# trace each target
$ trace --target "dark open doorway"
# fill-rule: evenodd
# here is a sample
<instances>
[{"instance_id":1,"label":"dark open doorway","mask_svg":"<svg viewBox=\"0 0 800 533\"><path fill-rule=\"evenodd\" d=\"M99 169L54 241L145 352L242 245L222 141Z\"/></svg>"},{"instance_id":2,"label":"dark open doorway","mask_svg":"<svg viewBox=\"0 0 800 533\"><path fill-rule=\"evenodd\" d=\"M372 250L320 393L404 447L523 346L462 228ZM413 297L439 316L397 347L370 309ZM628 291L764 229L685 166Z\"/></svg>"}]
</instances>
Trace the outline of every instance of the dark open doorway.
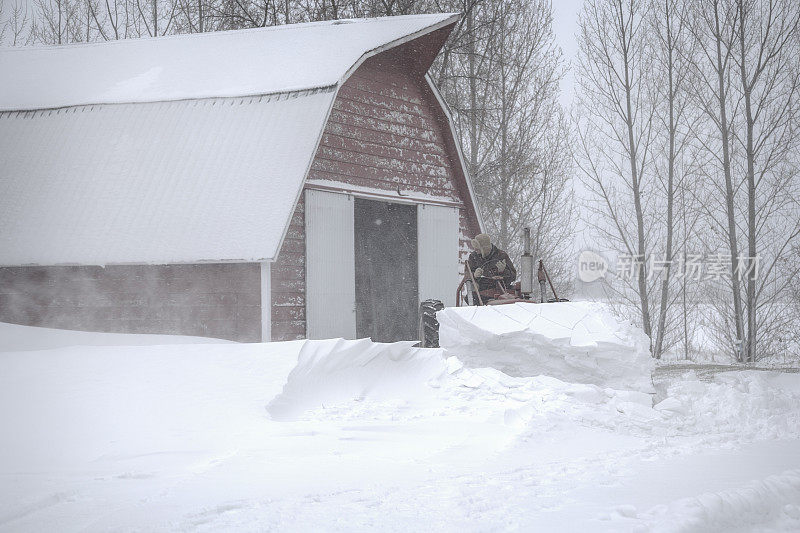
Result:
<instances>
[{"instance_id":1,"label":"dark open doorway","mask_svg":"<svg viewBox=\"0 0 800 533\"><path fill-rule=\"evenodd\" d=\"M356 198L354 208L356 302L356 333L359 338L368 337L377 342L392 342L402 340L414 340L417 336L418 277L417 264L417 217L416 206L368 200Z\"/></svg>"}]
</instances>

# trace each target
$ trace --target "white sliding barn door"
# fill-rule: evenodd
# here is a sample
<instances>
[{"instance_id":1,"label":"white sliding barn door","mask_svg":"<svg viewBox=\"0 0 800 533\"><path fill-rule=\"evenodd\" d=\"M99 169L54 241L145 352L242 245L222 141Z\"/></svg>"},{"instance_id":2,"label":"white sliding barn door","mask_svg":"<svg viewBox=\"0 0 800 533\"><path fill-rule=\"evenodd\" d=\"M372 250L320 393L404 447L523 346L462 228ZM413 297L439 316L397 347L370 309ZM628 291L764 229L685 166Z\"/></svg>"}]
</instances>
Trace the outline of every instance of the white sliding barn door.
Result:
<instances>
[{"instance_id":1,"label":"white sliding barn door","mask_svg":"<svg viewBox=\"0 0 800 533\"><path fill-rule=\"evenodd\" d=\"M306 190L305 217L306 241L306 293L307 339L320 339L341 337L352 339L356 334L356 318L354 254L354 207L353 196L316 190Z\"/></svg>"},{"instance_id":2,"label":"white sliding barn door","mask_svg":"<svg viewBox=\"0 0 800 533\"><path fill-rule=\"evenodd\" d=\"M441 300L445 306L454 306L456 289L459 281L459 210L455 208L422 204L418 206L418 284L420 301L431 299Z\"/></svg>"}]
</instances>

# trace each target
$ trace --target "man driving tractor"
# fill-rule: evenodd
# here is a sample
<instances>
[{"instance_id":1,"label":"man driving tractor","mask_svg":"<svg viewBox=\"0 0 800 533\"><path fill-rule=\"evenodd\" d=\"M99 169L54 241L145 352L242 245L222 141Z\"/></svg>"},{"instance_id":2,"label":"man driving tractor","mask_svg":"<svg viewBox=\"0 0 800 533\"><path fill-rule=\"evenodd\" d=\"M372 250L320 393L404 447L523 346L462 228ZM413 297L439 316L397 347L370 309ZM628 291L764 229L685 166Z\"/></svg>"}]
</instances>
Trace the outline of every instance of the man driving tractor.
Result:
<instances>
[{"instance_id":1,"label":"man driving tractor","mask_svg":"<svg viewBox=\"0 0 800 533\"><path fill-rule=\"evenodd\" d=\"M534 296L534 259L530 251L530 230L525 227L524 252L520 259L522 270L522 279L516 283L517 271L507 253L492 244L490 236L486 234L480 234L470 241L475 251L470 254L464 265L465 270L464 275L456 290L455 301L456 308L465 305L495 305L525 303L535 303L539 299ZM446 307L441 300L428 299L420 302L420 339L422 347L439 347L439 323L436 315ZM541 302L564 302L569 300L559 298L541 259L539 260L537 276L541 292ZM552 291L553 297L548 300L546 292L547 283Z\"/></svg>"},{"instance_id":2,"label":"man driving tractor","mask_svg":"<svg viewBox=\"0 0 800 533\"><path fill-rule=\"evenodd\" d=\"M487 234L481 233L471 240L472 247L476 250L469 255L468 263L485 303L494 297L490 294L498 288L498 282L502 284L505 289L510 290L517 276L517 272L508 254L491 243L491 237ZM476 295L475 302L479 301Z\"/></svg>"}]
</instances>

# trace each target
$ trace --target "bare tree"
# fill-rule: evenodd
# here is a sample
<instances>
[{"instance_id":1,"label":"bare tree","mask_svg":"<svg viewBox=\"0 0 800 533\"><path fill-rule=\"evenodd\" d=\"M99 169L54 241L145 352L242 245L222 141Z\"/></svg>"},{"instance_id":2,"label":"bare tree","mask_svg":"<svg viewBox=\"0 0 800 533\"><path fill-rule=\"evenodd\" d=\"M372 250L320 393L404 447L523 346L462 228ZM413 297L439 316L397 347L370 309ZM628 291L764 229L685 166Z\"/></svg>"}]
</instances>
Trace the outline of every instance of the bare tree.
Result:
<instances>
[{"instance_id":1,"label":"bare tree","mask_svg":"<svg viewBox=\"0 0 800 533\"><path fill-rule=\"evenodd\" d=\"M798 145L794 129L796 125L799 80L796 66L798 27L800 23L800 8L795 1L783 0L737 0L738 24L738 52L736 59L740 76L743 105L744 134L740 136L746 162L747 227L748 261L753 264L759 253L759 233L766 223L764 213L775 214L787 205L796 204L795 169L785 168L791 149ZM777 260L800 232L796 209L790 209L796 213L784 213L791 222L783 228L786 233L776 244L779 251L773 255L760 284L757 269L748 267L746 278L747 330L745 347L747 360L755 361L757 357L758 324L757 313L760 298ZM767 195L760 193L765 187Z\"/></svg>"},{"instance_id":2,"label":"bare tree","mask_svg":"<svg viewBox=\"0 0 800 533\"><path fill-rule=\"evenodd\" d=\"M737 274L739 270L739 252L736 196L739 180L734 181L731 131L736 107L731 101L731 78L733 31L737 19L735 10L727 0L704 0L695 4L691 19L691 30L699 51L698 58L692 64L694 81L692 94L696 104L703 112L711 131L698 133L696 139L710 159L707 169L711 192L699 200L698 205L704 210L708 220L712 222L711 233L719 236L726 241L731 263L728 280L730 287L729 304L717 310L722 311L723 329L732 326L736 336L726 338L731 345L741 344L744 334L743 307L739 280ZM721 172L723 178L721 187L714 168ZM732 314L732 319L727 321L728 311ZM716 198L722 199L722 203L717 205ZM715 248L713 242L707 247Z\"/></svg>"},{"instance_id":3,"label":"bare tree","mask_svg":"<svg viewBox=\"0 0 800 533\"><path fill-rule=\"evenodd\" d=\"M65 44L73 42L79 42L83 40L83 14L78 0L35 0L34 5L38 13L39 23L32 26L32 32L36 41L47 44Z\"/></svg>"},{"instance_id":4,"label":"bare tree","mask_svg":"<svg viewBox=\"0 0 800 533\"><path fill-rule=\"evenodd\" d=\"M4 42L6 32L8 28L9 22L5 20L4 9L5 5L0 3L0 43Z\"/></svg>"},{"instance_id":5,"label":"bare tree","mask_svg":"<svg viewBox=\"0 0 800 533\"><path fill-rule=\"evenodd\" d=\"M638 260L638 273L631 288L635 292L644 332L652 338L652 323L647 282L648 236L653 220L645 214L646 202L653 187L648 172L656 99L648 92L647 75L650 69L645 4L636 0L587 0L580 18L579 105L581 110L579 132L581 155L578 162L587 188L599 202L589 213L602 217L602 222L594 224L605 240Z\"/></svg>"},{"instance_id":6,"label":"bare tree","mask_svg":"<svg viewBox=\"0 0 800 533\"><path fill-rule=\"evenodd\" d=\"M702 180L702 167L699 163L699 148L690 145L681 160L684 167L682 173L683 179L676 191L678 222L674 231L679 235L677 240L682 266L680 271L678 289L676 295L680 312L677 320L673 325L679 332L682 359L692 359L693 354L707 346L700 346L696 338L706 313L702 305L698 305L702 297L702 281L695 278L690 275L687 259L691 256L697 257L695 248L700 240L699 235L702 231L703 212L698 206L697 195L693 193L697 183ZM687 140L694 141L694 135L687 135ZM665 328L669 329L671 325L667 324Z\"/></svg>"},{"instance_id":7,"label":"bare tree","mask_svg":"<svg viewBox=\"0 0 800 533\"><path fill-rule=\"evenodd\" d=\"M574 225L572 214L572 193L569 183L571 152L569 127L558 102L558 84L564 71L560 52L553 43L551 5L547 2L465 0L458 4L433 6L436 11L461 10L464 14L432 70L456 116L457 126L463 140L469 168L490 231L501 247L506 248L513 257L521 252L519 236L526 225L532 227L534 245L539 256L548 260L549 267L560 280L571 277L568 259Z\"/></svg>"},{"instance_id":8,"label":"bare tree","mask_svg":"<svg viewBox=\"0 0 800 533\"><path fill-rule=\"evenodd\" d=\"M551 16L543 4L519 2L514 4L507 2L499 13L499 25L490 44L491 50L498 57L493 61L494 73L490 95L491 115L496 126L491 129L491 156L482 172L476 176L478 190L482 198L486 218L501 247L507 249L518 241L524 225L528 224L531 208L542 194L543 180L555 178L545 174L548 169L538 166L547 159L547 154L537 154L537 148L543 147L551 125L560 127L553 119L553 112L558 110L558 82L561 75L559 54L552 43Z\"/></svg>"},{"instance_id":9,"label":"bare tree","mask_svg":"<svg viewBox=\"0 0 800 533\"><path fill-rule=\"evenodd\" d=\"M9 41L12 46L17 46L30 44L32 37L30 12L27 2L20 0L16 0L11 6L11 12L6 24L7 35L9 35Z\"/></svg>"},{"instance_id":10,"label":"bare tree","mask_svg":"<svg viewBox=\"0 0 800 533\"><path fill-rule=\"evenodd\" d=\"M654 39L652 50L654 59L652 77L653 93L657 100L657 123L664 134L657 136L658 144L663 148L652 151L656 162L654 170L662 186L666 213L664 224L665 241L663 252L664 263L660 273L661 282L654 354L659 359L664 350L668 326L667 319L672 299L670 294L673 268L676 254L676 230L675 201L676 191L685 189L687 175L693 167L693 163L686 164L687 153L697 121L697 115L689 102L688 93L691 60L695 55L694 47L695 41L691 38L686 15L686 6L684 0L653 0L650 5L649 17ZM684 338L689 334L684 315ZM685 299L687 287L685 278L682 290ZM685 241L682 247L686 253Z\"/></svg>"},{"instance_id":11,"label":"bare tree","mask_svg":"<svg viewBox=\"0 0 800 533\"><path fill-rule=\"evenodd\" d=\"M463 6L464 14L444 48L434 72L437 83L443 90L452 108L455 112L468 161L470 175L478 176L493 149L493 140L490 97L494 82L495 64L499 55L493 52L491 42L499 17L498 5L481 0L466 0Z\"/></svg>"},{"instance_id":12,"label":"bare tree","mask_svg":"<svg viewBox=\"0 0 800 533\"><path fill-rule=\"evenodd\" d=\"M172 31L172 26L177 10L178 4L178 0L170 0L167 3L162 0L133 0L138 14L138 21L143 26L144 32L142 32L140 26L138 32L140 36L147 35L154 37L166 35Z\"/></svg>"},{"instance_id":13,"label":"bare tree","mask_svg":"<svg viewBox=\"0 0 800 533\"><path fill-rule=\"evenodd\" d=\"M128 36L130 18L129 15L129 0L87 0L87 8L97 31L103 40L117 40L125 38Z\"/></svg>"}]
</instances>

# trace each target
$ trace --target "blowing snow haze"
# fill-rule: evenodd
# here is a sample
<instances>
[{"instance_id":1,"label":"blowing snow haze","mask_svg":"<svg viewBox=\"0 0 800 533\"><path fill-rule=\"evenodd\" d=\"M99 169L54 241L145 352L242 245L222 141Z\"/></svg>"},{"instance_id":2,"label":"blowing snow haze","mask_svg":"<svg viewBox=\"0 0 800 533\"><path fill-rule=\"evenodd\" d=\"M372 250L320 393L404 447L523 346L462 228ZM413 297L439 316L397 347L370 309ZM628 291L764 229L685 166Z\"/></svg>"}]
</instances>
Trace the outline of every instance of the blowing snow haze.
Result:
<instances>
[{"instance_id":1,"label":"blowing snow haze","mask_svg":"<svg viewBox=\"0 0 800 533\"><path fill-rule=\"evenodd\" d=\"M106 2L5 0L0 7L0 225L0 504L0 531L397 531L800 532L800 160L800 4L792 0L528 1L400 2L110 0Z\"/></svg>"}]
</instances>

